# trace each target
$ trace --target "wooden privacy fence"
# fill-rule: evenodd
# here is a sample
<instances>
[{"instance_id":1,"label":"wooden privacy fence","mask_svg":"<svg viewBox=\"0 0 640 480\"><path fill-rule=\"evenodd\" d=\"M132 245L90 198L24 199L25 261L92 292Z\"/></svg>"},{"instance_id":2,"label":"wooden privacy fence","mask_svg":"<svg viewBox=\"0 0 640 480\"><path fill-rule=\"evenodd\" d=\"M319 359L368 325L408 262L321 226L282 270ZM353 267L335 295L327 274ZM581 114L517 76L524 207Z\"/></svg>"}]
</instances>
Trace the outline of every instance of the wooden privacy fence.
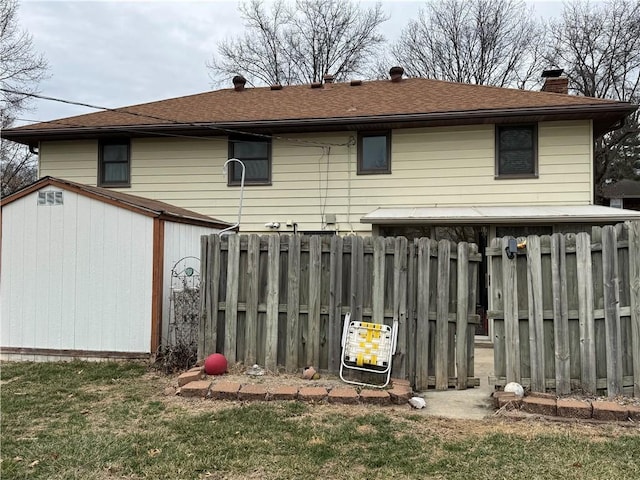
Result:
<instances>
[{"instance_id":1,"label":"wooden privacy fence","mask_svg":"<svg viewBox=\"0 0 640 480\"><path fill-rule=\"evenodd\" d=\"M509 259L505 251L509 238L494 239L486 252L491 267L490 292L491 303L489 315L494 321L494 365L497 385L513 381L528 385L534 391L554 390L560 395L579 389L589 393L606 390L610 396L624 393L640 396L640 221L615 226L593 227L591 237L588 233L526 237L526 248L519 250L515 259Z\"/></svg>"},{"instance_id":2,"label":"wooden privacy fence","mask_svg":"<svg viewBox=\"0 0 640 480\"><path fill-rule=\"evenodd\" d=\"M273 371L280 366L291 372L310 364L337 373L340 363L343 314L350 311L354 320L391 324L395 318L399 323L398 347L393 361L392 374L397 377L408 378L417 389L456 387L460 389L479 384L473 376L473 337L478 317L475 313L478 265L481 259L474 244L461 243L457 246L446 240L437 242L424 238L409 242L405 238L280 235L202 236L201 267L201 317L198 352L200 358L214 351L224 353L229 362L258 363Z\"/></svg>"}]
</instances>

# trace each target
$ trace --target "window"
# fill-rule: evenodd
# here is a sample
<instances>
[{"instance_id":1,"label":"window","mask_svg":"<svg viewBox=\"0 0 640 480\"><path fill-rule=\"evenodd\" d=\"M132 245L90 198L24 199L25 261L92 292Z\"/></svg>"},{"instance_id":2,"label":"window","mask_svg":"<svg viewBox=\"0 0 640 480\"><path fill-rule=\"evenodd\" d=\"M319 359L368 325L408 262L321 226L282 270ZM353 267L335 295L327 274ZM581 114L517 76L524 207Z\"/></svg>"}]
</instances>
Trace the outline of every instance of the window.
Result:
<instances>
[{"instance_id":1,"label":"window","mask_svg":"<svg viewBox=\"0 0 640 480\"><path fill-rule=\"evenodd\" d=\"M524 125L514 126L511 125L507 126L496 126L496 178L529 178L538 176L537 147L537 129L536 125Z\"/></svg>"},{"instance_id":2,"label":"window","mask_svg":"<svg viewBox=\"0 0 640 480\"><path fill-rule=\"evenodd\" d=\"M128 139L118 140L101 141L99 145L99 160L98 185L104 187L126 187L130 186L130 143Z\"/></svg>"},{"instance_id":3,"label":"window","mask_svg":"<svg viewBox=\"0 0 640 480\"><path fill-rule=\"evenodd\" d=\"M367 132L358 134L358 159L357 174L384 174L391 173L391 142L389 130L382 132Z\"/></svg>"},{"instance_id":4,"label":"window","mask_svg":"<svg viewBox=\"0 0 640 480\"><path fill-rule=\"evenodd\" d=\"M236 158L244 163L245 167L245 184L252 184L269 185L271 182L271 142L267 139L258 139L249 137L247 138L231 138L229 141L229 158ZM230 162L229 167L228 185L240 185L241 181L242 171L241 165L236 162Z\"/></svg>"}]
</instances>

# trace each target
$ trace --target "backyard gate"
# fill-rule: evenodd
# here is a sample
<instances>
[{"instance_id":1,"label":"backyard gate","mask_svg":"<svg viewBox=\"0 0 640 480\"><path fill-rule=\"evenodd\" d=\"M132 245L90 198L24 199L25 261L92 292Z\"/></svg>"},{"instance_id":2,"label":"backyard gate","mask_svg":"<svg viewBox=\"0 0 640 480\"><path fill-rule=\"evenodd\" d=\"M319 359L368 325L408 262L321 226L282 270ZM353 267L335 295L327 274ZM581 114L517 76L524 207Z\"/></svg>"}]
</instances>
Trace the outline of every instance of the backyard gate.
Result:
<instances>
[{"instance_id":1,"label":"backyard gate","mask_svg":"<svg viewBox=\"0 0 640 480\"><path fill-rule=\"evenodd\" d=\"M200 359L212 352L224 353L229 362L258 363L273 371L280 367L292 372L309 364L333 372L338 372L340 360L340 342L344 315L349 311L353 320L390 324L397 318L399 325L398 346L393 362L393 377L408 378L417 389L454 387L461 389L480 384L474 376L473 355L474 330L480 318L476 315L477 277L480 255L475 244L461 243L457 245L447 240L436 242L424 237L410 242L405 238L284 235L235 235L222 236L214 235L202 237L201 262L201 316L198 352Z\"/></svg>"},{"instance_id":2,"label":"backyard gate","mask_svg":"<svg viewBox=\"0 0 640 480\"><path fill-rule=\"evenodd\" d=\"M640 396L640 221L613 226L593 227L591 236L585 233L545 236L531 236L520 240L522 248L511 260L507 254L508 238L494 239L486 252L490 265L490 316L494 323L494 381L498 386L514 380L539 392L551 389L561 396L577 389L593 394L606 390L610 396L624 393Z\"/></svg>"}]
</instances>

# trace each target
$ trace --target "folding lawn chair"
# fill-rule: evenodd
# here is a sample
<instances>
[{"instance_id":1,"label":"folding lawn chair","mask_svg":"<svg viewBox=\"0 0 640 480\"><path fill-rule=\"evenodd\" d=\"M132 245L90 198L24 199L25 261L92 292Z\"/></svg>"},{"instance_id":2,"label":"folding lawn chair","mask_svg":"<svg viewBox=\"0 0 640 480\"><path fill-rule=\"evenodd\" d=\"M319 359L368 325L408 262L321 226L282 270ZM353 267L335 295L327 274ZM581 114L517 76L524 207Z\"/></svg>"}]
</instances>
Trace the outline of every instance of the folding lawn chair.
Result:
<instances>
[{"instance_id":1,"label":"folding lawn chair","mask_svg":"<svg viewBox=\"0 0 640 480\"><path fill-rule=\"evenodd\" d=\"M342 349L340 371L340 378L345 382L352 384L382 388L389 383L391 372L392 357L395 352L397 341L398 321L394 319L393 326L369 322L351 321L351 316L348 312L345 316L341 343ZM343 373L345 369L349 369L367 372L384 376L385 381L382 385L355 381L346 379Z\"/></svg>"}]
</instances>

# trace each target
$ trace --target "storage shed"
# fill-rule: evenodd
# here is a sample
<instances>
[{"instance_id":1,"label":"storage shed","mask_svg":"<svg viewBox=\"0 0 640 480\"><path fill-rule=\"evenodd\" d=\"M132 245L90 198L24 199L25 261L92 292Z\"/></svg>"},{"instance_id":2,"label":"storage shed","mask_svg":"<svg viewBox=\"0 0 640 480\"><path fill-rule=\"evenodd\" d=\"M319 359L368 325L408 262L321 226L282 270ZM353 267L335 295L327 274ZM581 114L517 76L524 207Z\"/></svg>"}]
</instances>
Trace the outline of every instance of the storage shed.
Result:
<instances>
[{"instance_id":1,"label":"storage shed","mask_svg":"<svg viewBox=\"0 0 640 480\"><path fill-rule=\"evenodd\" d=\"M171 266L185 256L200 257L200 237L228 227L227 223L162 202L51 177L44 177L28 187L1 200L0 326L0 350L2 359L42 360L76 358L144 358L155 352L167 330Z\"/></svg>"}]
</instances>

